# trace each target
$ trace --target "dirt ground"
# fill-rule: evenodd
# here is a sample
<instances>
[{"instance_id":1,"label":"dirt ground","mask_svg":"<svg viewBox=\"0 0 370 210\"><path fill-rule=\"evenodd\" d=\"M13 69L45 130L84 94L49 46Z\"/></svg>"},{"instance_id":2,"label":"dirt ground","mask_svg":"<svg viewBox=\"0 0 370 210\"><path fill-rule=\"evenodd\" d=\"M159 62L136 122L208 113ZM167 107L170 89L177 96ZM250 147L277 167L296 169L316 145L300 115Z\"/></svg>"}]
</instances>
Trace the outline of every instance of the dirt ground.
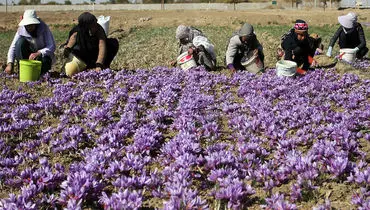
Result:
<instances>
[{"instance_id":1,"label":"dirt ground","mask_svg":"<svg viewBox=\"0 0 370 210\"><path fill-rule=\"evenodd\" d=\"M277 9L268 8L264 9L239 11L209 10L193 10L137 11L129 11L125 10L115 11L97 11L91 12L97 16L102 15L111 16L110 27L109 26L110 35L114 32L118 32L112 37L120 39L134 28L139 27L145 28L165 26L170 27L175 27L181 24L196 26L227 26L236 29L240 27L240 22L248 22L254 25L293 25L296 19L304 19L310 26L325 27L331 27L333 32L337 27L338 22L337 17L346 14L351 11L355 12L359 15L358 22L362 23L364 27L370 27L370 11L365 9L348 9L344 10L330 9L315 8L295 9L288 8L284 9ZM77 23L77 18L84 11L73 11L43 12L37 12L38 16L46 22L52 30L55 28L69 30L71 29L71 24ZM261 34L259 38L264 47L266 59L266 66L270 67L274 67L276 62L274 59L278 40L270 40L268 34ZM0 13L0 33L9 30L16 31L22 12L15 12L13 13ZM137 58L127 55L123 50L116 55L121 58L118 62L113 62L113 68L120 69L124 68L133 69L144 67L139 63L132 60ZM62 65L61 61L56 63L55 69L60 70ZM165 65L165 63L159 63L156 65ZM281 35L287 31L281 31ZM367 72L367 79L370 75ZM132 46L122 46L126 48ZM163 58L158 59L163 61Z\"/></svg>"},{"instance_id":2,"label":"dirt ground","mask_svg":"<svg viewBox=\"0 0 370 210\"><path fill-rule=\"evenodd\" d=\"M113 30L118 28L127 29L136 26L175 26L179 24L188 24L201 26L205 25L228 26L232 25L235 20L244 20L252 24L282 24L286 25L293 24L296 19L303 19L310 25L320 26L337 24L337 16L347 14L350 10L359 14L359 23L370 23L370 14L369 10L362 10L356 9L346 10L326 9L326 12L322 9L308 9L266 9L242 11L237 11L195 10L153 11L98 11L92 12L96 15L107 15L111 16L110 28ZM56 25L72 24L83 11L61 11L59 12L38 12L38 16L44 20L47 24ZM20 11L16 13L2 13L0 16L0 32L11 29L15 30L22 14Z\"/></svg>"}]
</instances>

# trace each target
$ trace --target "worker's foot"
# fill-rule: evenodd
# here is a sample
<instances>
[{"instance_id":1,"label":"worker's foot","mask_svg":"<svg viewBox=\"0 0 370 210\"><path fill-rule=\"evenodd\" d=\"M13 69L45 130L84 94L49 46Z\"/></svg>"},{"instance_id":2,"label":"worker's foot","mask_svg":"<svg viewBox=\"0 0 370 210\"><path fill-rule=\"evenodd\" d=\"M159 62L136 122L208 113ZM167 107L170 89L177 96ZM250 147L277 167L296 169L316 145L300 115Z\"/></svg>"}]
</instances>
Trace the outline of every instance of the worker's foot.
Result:
<instances>
[{"instance_id":1,"label":"worker's foot","mask_svg":"<svg viewBox=\"0 0 370 210\"><path fill-rule=\"evenodd\" d=\"M297 74L301 75L305 75L306 74L306 70L304 70L301 68L297 68Z\"/></svg>"}]
</instances>

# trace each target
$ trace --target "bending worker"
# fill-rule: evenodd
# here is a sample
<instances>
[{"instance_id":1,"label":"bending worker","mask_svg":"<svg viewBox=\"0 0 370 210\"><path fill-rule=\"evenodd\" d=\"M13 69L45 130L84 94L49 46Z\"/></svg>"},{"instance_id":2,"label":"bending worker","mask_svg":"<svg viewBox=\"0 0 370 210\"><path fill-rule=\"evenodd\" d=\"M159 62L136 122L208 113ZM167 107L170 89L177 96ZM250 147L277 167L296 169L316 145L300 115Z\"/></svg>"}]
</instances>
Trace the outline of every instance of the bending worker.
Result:
<instances>
[{"instance_id":1,"label":"bending worker","mask_svg":"<svg viewBox=\"0 0 370 210\"><path fill-rule=\"evenodd\" d=\"M357 14L351 12L346 15L340 16L338 17L338 21L340 24L340 26L332 38L326 55L330 57L332 54L332 50L336 41L339 39L339 42L338 42L340 49L349 48L354 49L356 53L356 57L360 59L364 57L368 53L369 49L366 46L366 41L364 31L360 23L357 22Z\"/></svg>"},{"instance_id":2,"label":"bending worker","mask_svg":"<svg viewBox=\"0 0 370 210\"><path fill-rule=\"evenodd\" d=\"M226 54L226 62L227 68L234 72L237 70L245 70L245 68L242 64L242 61L248 57L251 52L255 55L257 55L261 62L264 63L264 59L263 48L257 39L253 26L247 23L245 23L239 30L234 32L228 43Z\"/></svg>"},{"instance_id":3,"label":"bending worker","mask_svg":"<svg viewBox=\"0 0 370 210\"><path fill-rule=\"evenodd\" d=\"M25 10L25 11L19 24L19 27L16 33L8 51L7 66L4 71L9 74L13 72L14 64L15 61L19 62L20 59L38 60L42 62L41 70L41 74L44 74L50 70L54 59L54 53L56 48L54 38L49 28L36 14L35 10Z\"/></svg>"}]
</instances>

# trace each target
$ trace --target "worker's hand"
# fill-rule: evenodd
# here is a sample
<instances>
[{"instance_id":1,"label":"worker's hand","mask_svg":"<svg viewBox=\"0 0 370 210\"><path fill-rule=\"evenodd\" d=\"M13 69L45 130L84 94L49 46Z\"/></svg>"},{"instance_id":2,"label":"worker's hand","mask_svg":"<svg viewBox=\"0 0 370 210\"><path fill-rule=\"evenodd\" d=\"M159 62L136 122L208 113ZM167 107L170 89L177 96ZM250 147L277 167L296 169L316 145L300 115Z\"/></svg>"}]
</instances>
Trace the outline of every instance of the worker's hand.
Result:
<instances>
[{"instance_id":1,"label":"worker's hand","mask_svg":"<svg viewBox=\"0 0 370 210\"><path fill-rule=\"evenodd\" d=\"M95 72L99 72L103 69L101 67L97 67L92 70L95 70Z\"/></svg>"},{"instance_id":2,"label":"worker's hand","mask_svg":"<svg viewBox=\"0 0 370 210\"><path fill-rule=\"evenodd\" d=\"M234 66L232 65L234 64L228 64L227 67L232 73L233 75L236 71L236 70Z\"/></svg>"},{"instance_id":3,"label":"worker's hand","mask_svg":"<svg viewBox=\"0 0 370 210\"><path fill-rule=\"evenodd\" d=\"M170 62L170 65L174 67L176 66L177 62L178 61L174 60Z\"/></svg>"},{"instance_id":4,"label":"worker's hand","mask_svg":"<svg viewBox=\"0 0 370 210\"><path fill-rule=\"evenodd\" d=\"M188 51L188 55L192 55L194 53L194 49L193 48L189 48Z\"/></svg>"},{"instance_id":5,"label":"worker's hand","mask_svg":"<svg viewBox=\"0 0 370 210\"><path fill-rule=\"evenodd\" d=\"M230 69L232 74L235 74L236 73L236 69L234 68L232 68Z\"/></svg>"},{"instance_id":6,"label":"worker's hand","mask_svg":"<svg viewBox=\"0 0 370 210\"><path fill-rule=\"evenodd\" d=\"M284 51L283 49L279 48L278 47L277 54L278 58L280 58L284 57L285 52Z\"/></svg>"},{"instance_id":7,"label":"worker's hand","mask_svg":"<svg viewBox=\"0 0 370 210\"><path fill-rule=\"evenodd\" d=\"M96 67L93 69L97 72L99 72L104 69L104 65L100 63L96 63Z\"/></svg>"},{"instance_id":8,"label":"worker's hand","mask_svg":"<svg viewBox=\"0 0 370 210\"><path fill-rule=\"evenodd\" d=\"M332 53L332 48L330 45L329 47L326 54L328 57L331 57Z\"/></svg>"},{"instance_id":9,"label":"worker's hand","mask_svg":"<svg viewBox=\"0 0 370 210\"><path fill-rule=\"evenodd\" d=\"M66 46L65 47L63 51L63 54L65 58L69 57L69 55L72 51L72 49Z\"/></svg>"},{"instance_id":10,"label":"worker's hand","mask_svg":"<svg viewBox=\"0 0 370 210\"><path fill-rule=\"evenodd\" d=\"M311 65L311 67L317 67L318 66L318 62L314 59L313 58Z\"/></svg>"},{"instance_id":11,"label":"worker's hand","mask_svg":"<svg viewBox=\"0 0 370 210\"><path fill-rule=\"evenodd\" d=\"M30 54L29 59L30 60L36 60L38 56L39 57L41 54L42 53L38 51L34 53L32 53Z\"/></svg>"},{"instance_id":12,"label":"worker's hand","mask_svg":"<svg viewBox=\"0 0 370 210\"><path fill-rule=\"evenodd\" d=\"M13 72L13 63L8 63L5 69L4 68L5 73L10 74Z\"/></svg>"},{"instance_id":13,"label":"worker's hand","mask_svg":"<svg viewBox=\"0 0 370 210\"><path fill-rule=\"evenodd\" d=\"M195 47L190 47L188 50L188 55L197 54L198 53L198 49Z\"/></svg>"},{"instance_id":14,"label":"worker's hand","mask_svg":"<svg viewBox=\"0 0 370 210\"><path fill-rule=\"evenodd\" d=\"M320 48L316 48L315 53L313 54L318 55L319 55L323 53L323 50Z\"/></svg>"}]
</instances>

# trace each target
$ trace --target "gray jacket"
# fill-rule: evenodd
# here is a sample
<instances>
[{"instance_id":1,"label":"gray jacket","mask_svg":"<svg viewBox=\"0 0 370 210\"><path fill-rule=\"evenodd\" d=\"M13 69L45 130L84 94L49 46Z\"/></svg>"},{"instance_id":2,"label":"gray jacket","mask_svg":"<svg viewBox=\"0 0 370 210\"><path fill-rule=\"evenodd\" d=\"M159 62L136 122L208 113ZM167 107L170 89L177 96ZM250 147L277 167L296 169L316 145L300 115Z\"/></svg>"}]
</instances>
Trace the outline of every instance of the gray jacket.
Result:
<instances>
[{"instance_id":1,"label":"gray jacket","mask_svg":"<svg viewBox=\"0 0 370 210\"><path fill-rule=\"evenodd\" d=\"M252 50L258 49L259 52L262 53L263 49L262 45L259 42L255 36L253 28L250 24L247 23L243 25L241 29L233 33L233 35L230 39L227 47L226 56L225 61L226 59L226 65L233 64L234 60L234 58L238 55L242 56L246 55ZM241 40L241 36L251 35L253 38L250 43L243 43Z\"/></svg>"},{"instance_id":2,"label":"gray jacket","mask_svg":"<svg viewBox=\"0 0 370 210\"><path fill-rule=\"evenodd\" d=\"M234 35L229 41L226 53L226 65L231 64L233 63L234 59L234 57L238 54L242 53L241 50L243 44L242 43L240 39L239 35Z\"/></svg>"},{"instance_id":3,"label":"gray jacket","mask_svg":"<svg viewBox=\"0 0 370 210\"><path fill-rule=\"evenodd\" d=\"M199 30L193 27L189 27L190 29L190 31L188 35L188 42L187 44L183 44L179 43L179 48L178 55L180 55L189 49L192 45L192 39L193 41L194 37L199 36L204 36L204 34Z\"/></svg>"}]
</instances>

